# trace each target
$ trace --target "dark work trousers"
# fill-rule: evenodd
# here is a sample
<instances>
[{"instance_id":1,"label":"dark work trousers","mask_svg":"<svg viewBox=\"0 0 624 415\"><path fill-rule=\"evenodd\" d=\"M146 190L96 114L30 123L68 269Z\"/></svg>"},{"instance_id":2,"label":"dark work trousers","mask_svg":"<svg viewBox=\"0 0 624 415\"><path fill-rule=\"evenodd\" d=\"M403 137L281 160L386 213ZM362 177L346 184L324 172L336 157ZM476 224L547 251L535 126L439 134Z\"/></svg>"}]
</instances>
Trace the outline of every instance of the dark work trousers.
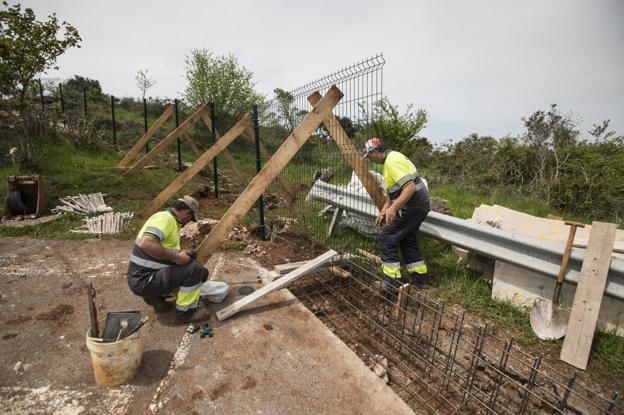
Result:
<instances>
[{"instance_id":1,"label":"dark work trousers","mask_svg":"<svg viewBox=\"0 0 624 415\"><path fill-rule=\"evenodd\" d=\"M383 227L379 236L378 244L379 254L383 264L384 273L393 278L400 278L400 260L398 252L400 248L406 265L410 268L409 264L417 264L423 261L417 238L417 234L421 224L425 219L430 209L429 203L415 207L401 209L401 217L397 214L392 223Z\"/></svg>"},{"instance_id":2,"label":"dark work trousers","mask_svg":"<svg viewBox=\"0 0 624 415\"><path fill-rule=\"evenodd\" d=\"M144 297L163 296L171 293L176 289L182 287L198 287L202 284L207 281L210 272L196 260L194 260L183 266L173 265L158 270L152 276L148 277L150 279L143 290L139 295Z\"/></svg>"}]
</instances>

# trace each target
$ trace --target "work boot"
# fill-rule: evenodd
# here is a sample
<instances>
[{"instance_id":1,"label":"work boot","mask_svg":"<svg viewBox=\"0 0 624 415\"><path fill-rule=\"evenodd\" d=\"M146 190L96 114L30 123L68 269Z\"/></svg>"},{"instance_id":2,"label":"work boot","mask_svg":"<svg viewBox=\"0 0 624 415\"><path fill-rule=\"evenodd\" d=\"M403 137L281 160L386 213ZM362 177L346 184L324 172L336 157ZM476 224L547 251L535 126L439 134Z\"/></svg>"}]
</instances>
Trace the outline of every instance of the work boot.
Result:
<instances>
[{"instance_id":1,"label":"work boot","mask_svg":"<svg viewBox=\"0 0 624 415\"><path fill-rule=\"evenodd\" d=\"M175 318L175 324L181 324L200 323L209 319L211 317L204 308L200 307L196 307L185 311L177 311Z\"/></svg>"},{"instance_id":2,"label":"work boot","mask_svg":"<svg viewBox=\"0 0 624 415\"><path fill-rule=\"evenodd\" d=\"M165 301L165 298L161 296L147 296L142 299L153 308L156 313L163 313L169 311L173 309L173 305L170 303Z\"/></svg>"},{"instance_id":3,"label":"work boot","mask_svg":"<svg viewBox=\"0 0 624 415\"><path fill-rule=\"evenodd\" d=\"M416 273L411 273L411 284L416 286L417 288L426 289L432 287L430 274L426 273L422 274Z\"/></svg>"}]
</instances>

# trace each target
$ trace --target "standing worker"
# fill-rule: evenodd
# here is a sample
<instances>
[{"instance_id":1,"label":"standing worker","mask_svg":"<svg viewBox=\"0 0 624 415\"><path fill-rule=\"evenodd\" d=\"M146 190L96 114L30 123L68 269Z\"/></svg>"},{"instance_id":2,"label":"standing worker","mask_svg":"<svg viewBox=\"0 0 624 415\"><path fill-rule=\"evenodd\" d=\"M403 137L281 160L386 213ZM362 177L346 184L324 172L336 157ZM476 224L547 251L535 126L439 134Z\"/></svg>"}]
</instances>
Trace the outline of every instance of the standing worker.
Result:
<instances>
[{"instance_id":1,"label":"standing worker","mask_svg":"<svg viewBox=\"0 0 624 415\"><path fill-rule=\"evenodd\" d=\"M199 207L198 202L189 195L176 200L173 206L164 211L155 213L145 223L138 234L133 246L129 261L127 277L129 287L133 293L141 297L159 313L172 310L171 304L165 301L165 296L175 293L176 323L200 322L207 317L198 314L201 285L208 280L209 271L194 259L194 251L180 249L180 228L191 221L196 221Z\"/></svg>"},{"instance_id":2,"label":"standing worker","mask_svg":"<svg viewBox=\"0 0 624 415\"><path fill-rule=\"evenodd\" d=\"M402 281L424 288L430 285L430 277L419 249L417 234L421 224L425 219L430 209L428 190L412 162L404 155L396 151L389 151L379 138L373 137L365 143L363 158L367 158L377 164L381 164L387 196L386 201L375 222L378 227L383 225L378 242L379 254L383 263L384 281L394 288L399 288L401 284L401 266L398 252L400 248L406 268L410 276Z\"/></svg>"}]
</instances>

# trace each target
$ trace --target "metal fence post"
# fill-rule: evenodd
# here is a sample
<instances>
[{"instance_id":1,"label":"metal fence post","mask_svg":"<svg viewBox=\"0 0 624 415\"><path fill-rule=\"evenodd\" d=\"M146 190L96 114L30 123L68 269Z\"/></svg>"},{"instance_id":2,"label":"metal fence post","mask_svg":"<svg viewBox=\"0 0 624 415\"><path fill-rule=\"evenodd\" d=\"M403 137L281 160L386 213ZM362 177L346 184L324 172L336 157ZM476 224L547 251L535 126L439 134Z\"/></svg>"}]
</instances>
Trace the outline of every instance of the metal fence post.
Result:
<instances>
[{"instance_id":1,"label":"metal fence post","mask_svg":"<svg viewBox=\"0 0 624 415\"><path fill-rule=\"evenodd\" d=\"M113 145L116 145L117 140L116 133L116 128L115 109L115 99L113 95L111 95L111 102L112 122L113 141Z\"/></svg>"},{"instance_id":2,"label":"metal fence post","mask_svg":"<svg viewBox=\"0 0 624 415\"><path fill-rule=\"evenodd\" d=\"M177 145L178 167L178 171L182 171L182 167L181 146L181 140L179 136L177 139ZM178 99L174 99L175 117L175 121L176 129L179 125L178 110Z\"/></svg>"},{"instance_id":3,"label":"metal fence post","mask_svg":"<svg viewBox=\"0 0 624 415\"><path fill-rule=\"evenodd\" d=\"M210 104L209 102L210 110L210 116L212 125L211 134L212 140L212 144L216 144L216 134L215 109L215 105L212 101ZM216 155L213 159L214 185L214 193L216 198L219 198L218 181L217 159Z\"/></svg>"},{"instance_id":4,"label":"metal fence post","mask_svg":"<svg viewBox=\"0 0 624 415\"><path fill-rule=\"evenodd\" d=\"M259 173L262 167L261 165L260 144L259 124L258 115L258 107L254 104L252 107L252 127L254 131L255 146L256 158L256 172ZM259 222L259 232L261 240L265 240L265 225L264 210L263 195L260 195L258 200Z\"/></svg>"},{"instance_id":5,"label":"metal fence post","mask_svg":"<svg viewBox=\"0 0 624 415\"><path fill-rule=\"evenodd\" d=\"M143 98L144 119L144 131L146 134L148 130L147 111L147 103L146 98ZM149 153L149 142L146 142L145 146L145 150L146 154Z\"/></svg>"},{"instance_id":6,"label":"metal fence post","mask_svg":"<svg viewBox=\"0 0 624 415\"><path fill-rule=\"evenodd\" d=\"M65 113L65 109L63 92L62 83L59 83L59 91L60 95L61 111L63 115Z\"/></svg>"},{"instance_id":7,"label":"metal fence post","mask_svg":"<svg viewBox=\"0 0 624 415\"><path fill-rule=\"evenodd\" d=\"M87 102L86 89L83 89L83 97L84 107L84 111L85 119L88 115Z\"/></svg>"},{"instance_id":8,"label":"metal fence post","mask_svg":"<svg viewBox=\"0 0 624 415\"><path fill-rule=\"evenodd\" d=\"M42 109L44 109L44 102L43 89L41 79L39 78L38 80L40 96L41 104Z\"/></svg>"}]
</instances>

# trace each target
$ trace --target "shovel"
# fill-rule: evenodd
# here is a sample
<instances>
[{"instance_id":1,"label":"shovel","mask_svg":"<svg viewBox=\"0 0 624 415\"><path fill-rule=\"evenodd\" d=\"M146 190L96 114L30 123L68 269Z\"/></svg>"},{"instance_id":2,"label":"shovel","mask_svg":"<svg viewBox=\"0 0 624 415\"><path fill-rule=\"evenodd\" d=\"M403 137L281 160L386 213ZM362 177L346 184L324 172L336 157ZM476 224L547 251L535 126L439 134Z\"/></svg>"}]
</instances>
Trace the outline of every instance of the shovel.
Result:
<instances>
[{"instance_id":1,"label":"shovel","mask_svg":"<svg viewBox=\"0 0 624 415\"><path fill-rule=\"evenodd\" d=\"M570 226L570 229L554 291L552 301L541 298L535 299L530 315L530 323L533 330L537 337L544 340L553 340L561 338L566 334L569 317L569 310L559 306L559 300L562 284L564 280L577 227L584 228L585 225L581 223L566 221L565 224Z\"/></svg>"}]
</instances>

